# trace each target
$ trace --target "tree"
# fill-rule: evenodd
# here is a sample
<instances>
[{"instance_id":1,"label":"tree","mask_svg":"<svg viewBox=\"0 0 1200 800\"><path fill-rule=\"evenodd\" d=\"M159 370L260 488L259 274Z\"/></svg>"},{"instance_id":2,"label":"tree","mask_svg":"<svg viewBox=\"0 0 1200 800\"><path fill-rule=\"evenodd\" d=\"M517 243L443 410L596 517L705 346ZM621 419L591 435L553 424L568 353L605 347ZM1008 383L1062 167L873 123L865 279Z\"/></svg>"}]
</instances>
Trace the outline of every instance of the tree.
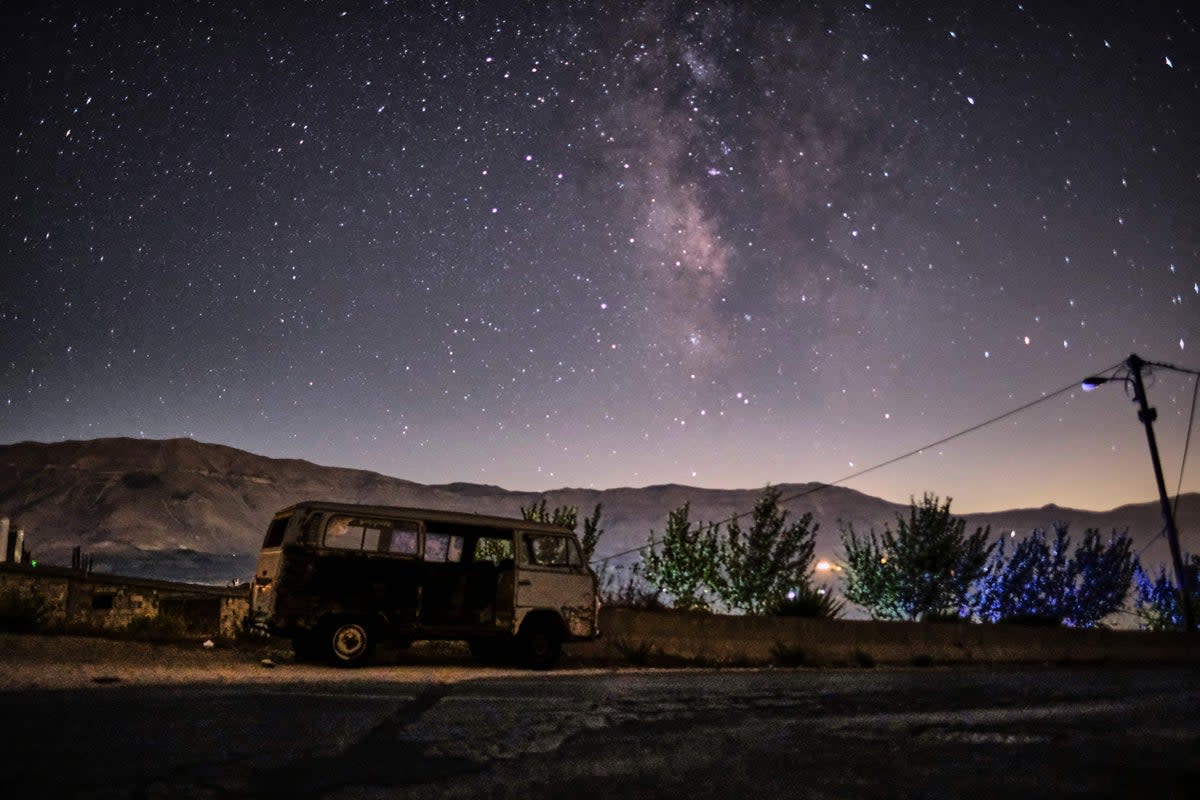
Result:
<instances>
[{"instance_id":1,"label":"tree","mask_svg":"<svg viewBox=\"0 0 1200 800\"><path fill-rule=\"evenodd\" d=\"M994 552L976 598L975 606L980 618L990 621L1020 621L1091 628L1122 607L1129 592L1133 569L1130 539L1126 533L1113 532L1107 544L1102 542L1098 531L1090 528L1072 554L1067 524L1055 523L1053 540L1041 529L1036 529L1017 545L1011 557L1006 557L1004 538Z\"/></svg>"},{"instance_id":2,"label":"tree","mask_svg":"<svg viewBox=\"0 0 1200 800\"><path fill-rule=\"evenodd\" d=\"M1066 526L1056 523L1054 541L1048 540L1045 529L1035 529L1017 544L1010 558L1006 553L1007 539L1001 538L989 562L985 575L981 580L974 605L980 618L991 622L1016 621L1061 624L1068 612L1066 603L1069 543Z\"/></svg>"},{"instance_id":3,"label":"tree","mask_svg":"<svg viewBox=\"0 0 1200 800\"><path fill-rule=\"evenodd\" d=\"M1132 542L1127 532L1119 533L1113 530L1107 544L1101 541L1099 530L1088 528L1072 559L1069 577L1072 596L1066 623L1076 627L1095 627L1106 617L1120 610L1129 594L1134 570L1134 558L1131 552Z\"/></svg>"},{"instance_id":4,"label":"tree","mask_svg":"<svg viewBox=\"0 0 1200 800\"><path fill-rule=\"evenodd\" d=\"M602 505L597 503L591 516L584 518L584 530L580 544L585 562L590 562L594 554L596 547L605 530L599 524L602 511Z\"/></svg>"},{"instance_id":5,"label":"tree","mask_svg":"<svg viewBox=\"0 0 1200 800\"><path fill-rule=\"evenodd\" d=\"M788 594L810 584L810 569L818 526L813 524L811 512L792 523L787 522L788 512L779 508L780 491L768 485L753 507L751 527L744 533L736 519L730 521L719 558L720 569L716 577L714 587L723 603L732 609L739 609L751 614L771 614L788 599Z\"/></svg>"},{"instance_id":6,"label":"tree","mask_svg":"<svg viewBox=\"0 0 1200 800\"><path fill-rule=\"evenodd\" d=\"M1134 613L1141 621L1141 628L1156 631L1183 631L1185 626L1180 589L1168 575L1165 565L1160 565L1156 576L1149 575L1139 562L1135 562L1134 580L1135 584ZM1200 573L1200 556L1185 558L1187 566L1185 571L1192 587L1197 587L1197 577ZM1194 591L1191 597L1194 610L1193 618L1200 617L1200 599Z\"/></svg>"},{"instance_id":7,"label":"tree","mask_svg":"<svg viewBox=\"0 0 1200 800\"><path fill-rule=\"evenodd\" d=\"M552 512L547 512L547 500L543 496L538 503L532 504L528 507L520 507L522 518L527 521L547 523L574 531L577 526L578 508L573 506L559 506L554 508Z\"/></svg>"},{"instance_id":8,"label":"tree","mask_svg":"<svg viewBox=\"0 0 1200 800\"><path fill-rule=\"evenodd\" d=\"M717 580L718 559L720 554L719 525L714 524L692 523L689 519L690 504L685 504L669 513L666 529L661 540L656 542L653 530L650 535L649 548L644 558L646 578L660 590L674 598L674 607L678 609L707 611L711 609L708 595Z\"/></svg>"},{"instance_id":9,"label":"tree","mask_svg":"<svg viewBox=\"0 0 1200 800\"><path fill-rule=\"evenodd\" d=\"M908 517L898 514L896 532L886 525L881 536L871 529L867 536L859 536L851 525L841 531L846 557L844 596L878 619L928 619L951 614L962 615L968 604L971 587L984 573L994 545L988 543L990 529L978 528L969 536L965 534L966 520L950 515L950 497L943 506L936 495L926 493L920 504L911 499Z\"/></svg>"}]
</instances>

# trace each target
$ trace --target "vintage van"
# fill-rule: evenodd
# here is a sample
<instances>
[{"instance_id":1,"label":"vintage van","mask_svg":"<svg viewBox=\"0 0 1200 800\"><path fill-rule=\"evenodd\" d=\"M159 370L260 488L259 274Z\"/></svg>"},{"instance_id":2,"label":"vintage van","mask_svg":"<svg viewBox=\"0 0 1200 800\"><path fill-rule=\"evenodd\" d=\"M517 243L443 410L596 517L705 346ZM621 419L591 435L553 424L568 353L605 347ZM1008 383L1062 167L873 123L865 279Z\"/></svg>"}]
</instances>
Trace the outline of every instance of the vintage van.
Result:
<instances>
[{"instance_id":1,"label":"vintage van","mask_svg":"<svg viewBox=\"0 0 1200 800\"><path fill-rule=\"evenodd\" d=\"M418 640L466 640L476 658L490 662L511 653L530 668L549 669L558 659L562 643L598 637L599 592L597 578L584 561L575 533L560 527L523 520L444 511L306 501L277 511L267 530L252 585L250 624L256 629L291 639L298 657L325 660L337 666L359 666L369 658L377 642L390 639L403 645Z\"/></svg>"}]
</instances>

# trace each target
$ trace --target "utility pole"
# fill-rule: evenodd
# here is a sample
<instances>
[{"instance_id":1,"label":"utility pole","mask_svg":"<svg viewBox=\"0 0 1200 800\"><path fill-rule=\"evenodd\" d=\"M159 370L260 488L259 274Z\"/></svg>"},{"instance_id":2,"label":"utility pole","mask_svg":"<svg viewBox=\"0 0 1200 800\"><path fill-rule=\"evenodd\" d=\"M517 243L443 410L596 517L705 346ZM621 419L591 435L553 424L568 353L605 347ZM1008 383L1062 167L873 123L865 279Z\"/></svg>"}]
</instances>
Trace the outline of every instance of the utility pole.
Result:
<instances>
[{"instance_id":1,"label":"utility pole","mask_svg":"<svg viewBox=\"0 0 1200 800\"><path fill-rule=\"evenodd\" d=\"M1159 494L1162 514L1164 520L1174 568L1178 582L1186 631L1191 632L1196 630L1191 598L1192 594L1188 575L1183 562L1174 516L1167 492L1153 425L1157 415L1156 410L1148 406L1141 370L1148 363L1133 353L1126 361L1134 391L1134 400L1139 406L1138 417L1145 429ZM1166 365L1151 364L1155 366L1170 367Z\"/></svg>"}]
</instances>

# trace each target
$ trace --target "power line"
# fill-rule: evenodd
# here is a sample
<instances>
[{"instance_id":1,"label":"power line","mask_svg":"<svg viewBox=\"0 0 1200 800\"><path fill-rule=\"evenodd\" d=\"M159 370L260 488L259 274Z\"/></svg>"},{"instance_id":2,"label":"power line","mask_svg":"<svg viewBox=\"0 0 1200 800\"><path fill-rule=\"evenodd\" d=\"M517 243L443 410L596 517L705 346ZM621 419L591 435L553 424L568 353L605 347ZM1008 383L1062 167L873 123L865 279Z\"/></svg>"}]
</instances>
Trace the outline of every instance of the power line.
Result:
<instances>
[{"instance_id":1,"label":"power line","mask_svg":"<svg viewBox=\"0 0 1200 800\"><path fill-rule=\"evenodd\" d=\"M1157 535L1150 540L1135 554L1134 559L1136 560L1140 560L1141 555L1155 543L1165 535L1166 531L1165 524L1160 530Z\"/></svg>"},{"instance_id":2,"label":"power line","mask_svg":"<svg viewBox=\"0 0 1200 800\"><path fill-rule=\"evenodd\" d=\"M822 483L794 494L780 498L779 503L786 503L809 495L827 488L834 487L947 443L1018 414L1070 391L1080 386L1077 380L1063 387L997 416L935 441L828 483ZM601 559L594 559L589 563L604 563L623 556L642 551L652 546L653 542L620 552ZM753 513L752 510L736 514L715 524L725 525ZM1105 373L1113 371L1120 367L1123 362L1119 362L1101 371Z\"/></svg>"},{"instance_id":3,"label":"power line","mask_svg":"<svg viewBox=\"0 0 1200 800\"><path fill-rule=\"evenodd\" d=\"M1193 395L1190 416L1185 441L1176 493L1173 504L1172 513L1177 517L1178 508L1185 471L1197 404L1197 391L1200 387L1200 374L1194 378ZM1135 559L1139 560L1142 554L1167 533L1165 523L1157 535L1143 546L1135 555Z\"/></svg>"},{"instance_id":4,"label":"power line","mask_svg":"<svg viewBox=\"0 0 1200 800\"><path fill-rule=\"evenodd\" d=\"M1178 507L1187 459L1195 418L1197 403L1197 394L1200 389L1200 375L1195 375L1193 382L1193 395L1190 414L1181 463L1176 495L1174 501L1172 513L1178 518Z\"/></svg>"}]
</instances>

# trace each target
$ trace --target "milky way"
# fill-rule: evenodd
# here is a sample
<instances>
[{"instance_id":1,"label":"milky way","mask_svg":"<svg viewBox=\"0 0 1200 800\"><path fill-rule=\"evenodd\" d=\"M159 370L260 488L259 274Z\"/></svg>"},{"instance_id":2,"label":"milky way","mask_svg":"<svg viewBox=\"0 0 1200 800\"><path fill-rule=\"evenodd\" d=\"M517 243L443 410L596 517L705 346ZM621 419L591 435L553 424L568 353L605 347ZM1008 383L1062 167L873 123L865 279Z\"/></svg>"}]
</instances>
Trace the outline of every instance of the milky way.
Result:
<instances>
[{"instance_id":1,"label":"milky way","mask_svg":"<svg viewBox=\"0 0 1200 800\"><path fill-rule=\"evenodd\" d=\"M3 38L3 273L0 286L0 442L108 436L193 437L271 454L370 469L424 482L477 481L524 489L680 483L723 488L838 478L992 417L1136 354L1200 368L1200 97L1196 11L1131 5L1077 14L1030 4L653 4L459 4L157 5L150 11L57 3L11 14ZM1053 502L1101 508L1154 496L1142 429L1118 385L1087 395L1069 392L990 428L850 482L851 487L901 501L927 490L953 496L963 511ZM1193 395L1191 379L1160 371L1149 389L1174 489ZM1188 468L1183 489L1200 490L1200 471Z\"/></svg>"}]
</instances>

